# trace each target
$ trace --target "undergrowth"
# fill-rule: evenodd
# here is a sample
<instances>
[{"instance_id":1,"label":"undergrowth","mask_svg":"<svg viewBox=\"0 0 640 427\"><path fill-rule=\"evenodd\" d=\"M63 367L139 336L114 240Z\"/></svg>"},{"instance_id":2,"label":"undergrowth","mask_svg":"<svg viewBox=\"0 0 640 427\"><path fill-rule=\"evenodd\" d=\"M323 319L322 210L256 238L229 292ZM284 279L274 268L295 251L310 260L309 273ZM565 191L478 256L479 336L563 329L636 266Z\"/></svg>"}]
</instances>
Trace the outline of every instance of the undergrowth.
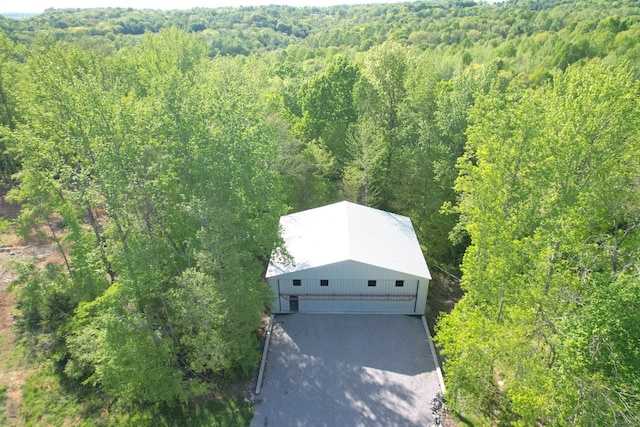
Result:
<instances>
[{"instance_id":1,"label":"undergrowth","mask_svg":"<svg viewBox=\"0 0 640 427\"><path fill-rule=\"evenodd\" d=\"M223 397L219 399L173 407L166 407L155 405L145 405L125 404L102 393L97 389L72 382L56 371L53 362L45 361L37 370L27 377L23 392L23 416L27 426L52 425L78 425L93 427L128 425L156 427L167 427L191 425L222 426L248 426L253 416L253 410L250 404L246 403L241 396L233 397Z\"/></svg>"}]
</instances>

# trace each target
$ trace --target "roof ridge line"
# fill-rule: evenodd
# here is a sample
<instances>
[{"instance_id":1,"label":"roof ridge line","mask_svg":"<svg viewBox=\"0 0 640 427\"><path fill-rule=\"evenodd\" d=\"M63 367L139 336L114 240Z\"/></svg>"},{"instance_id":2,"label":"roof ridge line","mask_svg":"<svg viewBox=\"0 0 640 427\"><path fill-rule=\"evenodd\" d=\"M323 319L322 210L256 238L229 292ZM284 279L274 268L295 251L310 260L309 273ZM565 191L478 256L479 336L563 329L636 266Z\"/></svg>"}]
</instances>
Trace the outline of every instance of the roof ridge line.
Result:
<instances>
[{"instance_id":1,"label":"roof ridge line","mask_svg":"<svg viewBox=\"0 0 640 427\"><path fill-rule=\"evenodd\" d=\"M350 217L349 213L350 203L346 201L345 199L344 204L346 211L345 219L346 223L347 239L347 259L352 260L354 259L352 252L352 246L351 242L352 240L350 222Z\"/></svg>"}]
</instances>

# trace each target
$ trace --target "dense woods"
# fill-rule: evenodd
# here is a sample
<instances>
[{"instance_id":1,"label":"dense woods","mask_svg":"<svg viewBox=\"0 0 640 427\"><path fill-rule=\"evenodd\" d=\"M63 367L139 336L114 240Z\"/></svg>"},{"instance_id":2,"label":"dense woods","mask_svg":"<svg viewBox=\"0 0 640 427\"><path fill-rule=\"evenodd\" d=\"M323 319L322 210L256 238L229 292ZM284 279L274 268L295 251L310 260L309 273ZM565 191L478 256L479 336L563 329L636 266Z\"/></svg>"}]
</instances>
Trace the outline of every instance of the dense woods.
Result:
<instances>
[{"instance_id":1,"label":"dense woods","mask_svg":"<svg viewBox=\"0 0 640 427\"><path fill-rule=\"evenodd\" d=\"M259 358L257 333L270 296L261 276L270 253L277 244L279 215L344 199L410 216L432 270L461 274L464 295L453 311L439 318L436 339L443 355L448 407L463 419L482 425L634 425L640 423L640 91L640 4L635 1L512 0L498 4L446 1L322 8L252 7L163 11L122 9L54 10L20 20L0 17L0 177L8 198L23 204L14 226L23 236L46 232L59 250L60 260L41 269L24 263L14 286L23 336L33 352L54 361L54 369L66 383L131 404L176 406L206 395L251 370Z\"/></svg>"}]
</instances>

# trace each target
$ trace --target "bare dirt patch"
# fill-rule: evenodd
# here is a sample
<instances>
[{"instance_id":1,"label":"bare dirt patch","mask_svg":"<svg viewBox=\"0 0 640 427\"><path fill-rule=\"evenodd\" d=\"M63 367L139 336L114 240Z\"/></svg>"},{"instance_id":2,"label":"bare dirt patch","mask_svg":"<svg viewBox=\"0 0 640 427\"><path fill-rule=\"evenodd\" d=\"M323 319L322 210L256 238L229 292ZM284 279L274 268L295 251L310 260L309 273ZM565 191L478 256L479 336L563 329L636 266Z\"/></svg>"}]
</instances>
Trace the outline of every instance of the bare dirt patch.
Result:
<instances>
[{"instance_id":1,"label":"bare dirt patch","mask_svg":"<svg viewBox=\"0 0 640 427\"><path fill-rule=\"evenodd\" d=\"M0 254L0 387L6 387L6 398L3 403L5 407L5 421L11 425L21 425L20 411L22 400L22 387L26 378L30 371L21 366L20 359L15 348L15 344L16 336L14 330L15 319L14 315L15 297L7 292L7 284L13 279L10 271L6 269L5 264L10 255L6 252Z\"/></svg>"},{"instance_id":2,"label":"bare dirt patch","mask_svg":"<svg viewBox=\"0 0 640 427\"><path fill-rule=\"evenodd\" d=\"M5 411L5 419L0 421L12 426L20 426L25 425L21 416L22 404L22 394L23 386L27 377L32 371L24 361L16 344L15 323L18 317L15 310L16 298L8 290L9 284L16 278L11 265L14 261L19 261L31 257L36 259L37 268L49 262L59 262L59 255L51 245L51 241L40 236L28 242L24 241L12 231L1 235L0 254L0 387L6 387L5 399L3 403ZM6 220L13 220L20 214L20 205L8 203L3 196L0 196L0 217Z\"/></svg>"}]
</instances>

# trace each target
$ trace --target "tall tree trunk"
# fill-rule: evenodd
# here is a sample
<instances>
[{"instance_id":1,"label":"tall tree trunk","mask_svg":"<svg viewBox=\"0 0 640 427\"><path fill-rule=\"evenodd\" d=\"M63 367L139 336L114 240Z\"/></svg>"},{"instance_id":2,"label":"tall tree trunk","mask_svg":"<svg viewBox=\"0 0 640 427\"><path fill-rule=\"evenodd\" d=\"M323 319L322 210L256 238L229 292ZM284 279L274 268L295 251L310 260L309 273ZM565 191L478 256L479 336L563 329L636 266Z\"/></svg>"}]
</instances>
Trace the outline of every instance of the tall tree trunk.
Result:
<instances>
[{"instance_id":1,"label":"tall tree trunk","mask_svg":"<svg viewBox=\"0 0 640 427\"><path fill-rule=\"evenodd\" d=\"M49 218L48 217L46 221L56 244L62 256L67 270L70 277L73 277L73 275L68 259L64 250L55 232L55 230Z\"/></svg>"}]
</instances>

